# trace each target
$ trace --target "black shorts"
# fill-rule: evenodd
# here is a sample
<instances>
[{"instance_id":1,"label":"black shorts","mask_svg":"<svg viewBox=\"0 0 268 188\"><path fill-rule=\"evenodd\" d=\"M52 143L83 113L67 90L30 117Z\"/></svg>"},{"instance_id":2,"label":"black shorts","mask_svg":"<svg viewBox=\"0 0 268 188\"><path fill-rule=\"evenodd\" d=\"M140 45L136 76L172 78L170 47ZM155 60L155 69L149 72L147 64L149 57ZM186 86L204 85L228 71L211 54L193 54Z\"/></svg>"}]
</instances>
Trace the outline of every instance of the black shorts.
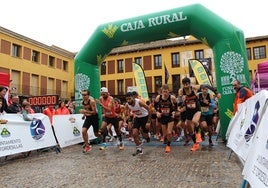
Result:
<instances>
[{"instance_id":1,"label":"black shorts","mask_svg":"<svg viewBox=\"0 0 268 188\"><path fill-rule=\"evenodd\" d=\"M151 117L152 119L156 119L157 117L157 115L156 114L152 114Z\"/></svg>"},{"instance_id":2,"label":"black shorts","mask_svg":"<svg viewBox=\"0 0 268 188\"><path fill-rule=\"evenodd\" d=\"M94 132L98 132L99 128L99 121L98 114L97 114L90 116L86 116L82 129L83 128L89 129L91 125L93 126L93 130Z\"/></svg>"},{"instance_id":3,"label":"black shorts","mask_svg":"<svg viewBox=\"0 0 268 188\"><path fill-rule=\"evenodd\" d=\"M185 111L186 113L186 119L188 120L192 120L194 115L195 115L196 111L197 112L201 110L195 109L191 110L187 110Z\"/></svg>"},{"instance_id":4,"label":"black shorts","mask_svg":"<svg viewBox=\"0 0 268 188\"><path fill-rule=\"evenodd\" d=\"M162 116L162 117L158 119L158 122L162 124L166 125L170 122L174 121L174 118L173 118L169 116Z\"/></svg>"},{"instance_id":5,"label":"black shorts","mask_svg":"<svg viewBox=\"0 0 268 188\"><path fill-rule=\"evenodd\" d=\"M137 118L139 117L134 118L134 121L133 128L137 128L139 130L141 128L144 130L146 130L146 124L148 120L148 116L144 116L146 117Z\"/></svg>"},{"instance_id":6,"label":"black shorts","mask_svg":"<svg viewBox=\"0 0 268 188\"><path fill-rule=\"evenodd\" d=\"M213 114L209 115L201 115L200 119L200 123L201 122L205 121L206 122L208 126L212 126Z\"/></svg>"},{"instance_id":7,"label":"black shorts","mask_svg":"<svg viewBox=\"0 0 268 188\"><path fill-rule=\"evenodd\" d=\"M103 121L107 123L108 126L110 124L114 126L115 130L118 129L118 122L119 122L117 117L113 118L103 117Z\"/></svg>"}]
</instances>

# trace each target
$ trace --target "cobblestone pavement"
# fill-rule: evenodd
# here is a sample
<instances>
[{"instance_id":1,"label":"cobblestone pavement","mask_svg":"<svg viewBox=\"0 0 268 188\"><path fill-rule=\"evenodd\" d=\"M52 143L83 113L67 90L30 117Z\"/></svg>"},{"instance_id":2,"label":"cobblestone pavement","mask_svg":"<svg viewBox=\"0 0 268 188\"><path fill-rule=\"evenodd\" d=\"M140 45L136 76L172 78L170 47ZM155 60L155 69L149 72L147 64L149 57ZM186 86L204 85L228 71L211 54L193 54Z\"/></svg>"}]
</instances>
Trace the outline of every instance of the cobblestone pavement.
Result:
<instances>
[{"instance_id":1,"label":"cobblestone pavement","mask_svg":"<svg viewBox=\"0 0 268 188\"><path fill-rule=\"evenodd\" d=\"M77 188L81 187L108 188L122 188L126 187L131 188L149 188L153 187L184 188L207 188L211 187L216 188L235 188L240 187L242 180L242 167L240 162L233 153L229 159L230 149L225 146L219 139L213 147L209 147L207 142L203 142L201 148L195 152L190 151L190 146L183 146L183 142L177 143L173 142L171 146L171 154L165 154L165 148L163 144L158 141L153 141L144 144L144 154L141 156L131 156L135 149L134 144L126 141L125 150L120 151L115 144L108 146L106 150L100 151L98 145L93 145L92 151L87 154L82 154L82 145L79 144L67 147L62 149L61 153L57 154L53 151L41 152L34 151L27 157L21 154L10 156L6 159L2 157L0 163L1 172L0 179L0 187L10 188L51 187L56 188L60 187Z\"/></svg>"}]
</instances>

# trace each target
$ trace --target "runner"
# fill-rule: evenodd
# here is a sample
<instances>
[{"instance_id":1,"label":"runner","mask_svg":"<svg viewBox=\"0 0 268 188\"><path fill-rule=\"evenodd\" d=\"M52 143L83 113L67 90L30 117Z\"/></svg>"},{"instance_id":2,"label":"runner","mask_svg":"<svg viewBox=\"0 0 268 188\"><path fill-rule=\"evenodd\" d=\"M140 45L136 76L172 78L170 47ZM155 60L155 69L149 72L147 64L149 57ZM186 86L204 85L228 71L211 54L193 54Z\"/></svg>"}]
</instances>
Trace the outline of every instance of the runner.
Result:
<instances>
[{"instance_id":1,"label":"runner","mask_svg":"<svg viewBox=\"0 0 268 188\"><path fill-rule=\"evenodd\" d=\"M169 154L171 150L170 146L172 139L173 135L172 135L174 124L174 118L175 112L177 108L177 100L175 96L170 94L169 90L168 85L163 85L161 90L161 94L156 97L155 102L155 107L157 115L158 120L161 125L162 128L163 136L167 139L165 152Z\"/></svg>"},{"instance_id":2,"label":"runner","mask_svg":"<svg viewBox=\"0 0 268 188\"><path fill-rule=\"evenodd\" d=\"M99 136L100 134L103 138L104 144L107 133L107 126L109 125L113 125L116 133L116 136L119 140L118 145L120 150L123 150L124 148L123 141L122 143L121 127L119 127L119 125L117 115L115 111L115 105L113 97L109 94L108 90L106 87L102 87L100 90L101 94L100 100L96 100L96 101L102 108L103 112L103 116L101 128L99 132ZM102 150L106 149L106 144L103 145L105 146L100 147L100 150Z\"/></svg>"},{"instance_id":3,"label":"runner","mask_svg":"<svg viewBox=\"0 0 268 188\"><path fill-rule=\"evenodd\" d=\"M90 96L90 94L89 90L83 90L81 94L82 94L83 99L82 101L83 109L80 109L79 111L82 115L83 113L82 119L85 119L82 129L82 134L84 142L84 146L83 153L86 153L92 150L92 146L89 143L88 130L92 124L93 128L93 130L96 137L98 136L98 127L99 129L98 120L98 115L97 113L95 100Z\"/></svg>"},{"instance_id":4,"label":"runner","mask_svg":"<svg viewBox=\"0 0 268 188\"><path fill-rule=\"evenodd\" d=\"M194 143L191 149L191 151L195 151L199 149L199 143L202 142L201 134L201 130L199 125L199 121L201 116L201 110L197 95L196 94L200 89L201 87L205 86L205 84L201 85L191 85L191 82L189 78L185 77L182 81L183 86L182 90L183 94L183 99L182 97L185 106L186 114L186 127L187 131L191 136ZM208 88L216 93L216 89L210 86L206 85ZM187 145L190 140L188 139L187 138L185 145Z\"/></svg>"},{"instance_id":5,"label":"runner","mask_svg":"<svg viewBox=\"0 0 268 188\"><path fill-rule=\"evenodd\" d=\"M203 86L201 90L203 91L199 93L198 92L198 97L201 108L200 127L201 125L202 133L202 141L205 138L203 134L206 132L208 132L209 140L209 146L213 146L212 139L212 129L213 111L215 107L216 109L216 105L212 99L211 101L210 95L208 92L208 88L205 86Z\"/></svg>"},{"instance_id":6,"label":"runner","mask_svg":"<svg viewBox=\"0 0 268 188\"><path fill-rule=\"evenodd\" d=\"M128 115L129 117L130 113L136 114L132 117L134 117L133 122L133 128L132 132L135 144L136 144L136 152L132 155L134 156L143 154L142 147L142 142L141 142L139 137L140 133L140 129L141 130L143 134L142 133L143 138L147 140L150 139L149 136L148 132L149 132L146 128L146 123L147 123L150 110L149 106L141 100L134 97L132 92L128 92L126 95L126 100L127 102L125 106L126 114L127 117Z\"/></svg>"}]
</instances>

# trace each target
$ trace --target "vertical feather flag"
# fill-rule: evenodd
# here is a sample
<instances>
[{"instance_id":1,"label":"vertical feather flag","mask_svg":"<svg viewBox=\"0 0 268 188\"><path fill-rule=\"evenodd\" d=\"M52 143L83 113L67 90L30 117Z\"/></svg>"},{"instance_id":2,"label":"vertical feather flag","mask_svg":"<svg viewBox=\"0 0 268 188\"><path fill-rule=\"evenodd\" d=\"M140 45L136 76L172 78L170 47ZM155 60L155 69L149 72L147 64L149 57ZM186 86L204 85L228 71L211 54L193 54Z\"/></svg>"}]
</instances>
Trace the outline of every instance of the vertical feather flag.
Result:
<instances>
[{"instance_id":1,"label":"vertical feather flag","mask_svg":"<svg viewBox=\"0 0 268 188\"><path fill-rule=\"evenodd\" d=\"M165 84L167 84L169 79L169 73L165 64L164 63L165 73Z\"/></svg>"},{"instance_id":2,"label":"vertical feather flag","mask_svg":"<svg viewBox=\"0 0 268 188\"><path fill-rule=\"evenodd\" d=\"M147 85L145 77L143 67L142 69L141 65L137 64L138 63L133 62L133 70L136 84L137 88L138 92L137 90L138 93L141 97L142 98L146 101L150 100L149 99Z\"/></svg>"},{"instance_id":3,"label":"vertical feather flag","mask_svg":"<svg viewBox=\"0 0 268 188\"><path fill-rule=\"evenodd\" d=\"M209 78L209 76L208 76L203 64L198 60L194 59L190 59L192 60L189 60L189 63L192 68L193 71L197 81L198 81L199 84L206 84L212 86L211 82Z\"/></svg>"}]
</instances>

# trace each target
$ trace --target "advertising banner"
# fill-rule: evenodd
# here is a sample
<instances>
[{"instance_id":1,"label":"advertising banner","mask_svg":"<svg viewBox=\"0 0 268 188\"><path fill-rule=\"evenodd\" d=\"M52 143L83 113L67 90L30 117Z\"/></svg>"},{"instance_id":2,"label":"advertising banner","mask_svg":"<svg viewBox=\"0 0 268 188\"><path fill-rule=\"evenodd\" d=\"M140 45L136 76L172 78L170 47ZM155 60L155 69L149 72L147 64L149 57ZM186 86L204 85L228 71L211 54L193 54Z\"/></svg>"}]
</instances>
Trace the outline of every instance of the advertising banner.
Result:
<instances>
[{"instance_id":1,"label":"advertising banner","mask_svg":"<svg viewBox=\"0 0 268 188\"><path fill-rule=\"evenodd\" d=\"M145 100L146 101L150 100L149 99L148 93L146 80L145 77L143 68L138 64L134 62L133 65L133 71L136 83L137 89L138 94L142 97L141 98Z\"/></svg>"},{"instance_id":2,"label":"advertising banner","mask_svg":"<svg viewBox=\"0 0 268 188\"><path fill-rule=\"evenodd\" d=\"M256 132L253 143L251 143L255 146L250 148L248 157L244 165L244 168L242 174L244 175L244 179L245 179L249 182L251 187L268 187L268 136L267 132L268 112L267 110L263 115L263 116L259 125L259 127Z\"/></svg>"},{"instance_id":3,"label":"advertising banner","mask_svg":"<svg viewBox=\"0 0 268 188\"><path fill-rule=\"evenodd\" d=\"M21 114L5 114L0 117L1 121L0 128L0 157L19 153L48 147L55 146L56 142L49 119L48 117L43 114L37 113L29 115L34 119L31 121L24 121ZM6 123L2 123L6 120Z\"/></svg>"},{"instance_id":4,"label":"advertising banner","mask_svg":"<svg viewBox=\"0 0 268 188\"><path fill-rule=\"evenodd\" d=\"M233 150L237 155L245 161L248 155L252 145L253 139L255 136L256 132L259 127L259 123L261 122L261 119L266 110L268 95L268 91L264 90L262 90L262 91L258 93L244 102L244 103L240 104L238 111L234 116L234 120L230 122L230 133L228 137L228 139L227 146Z\"/></svg>"},{"instance_id":5,"label":"advertising banner","mask_svg":"<svg viewBox=\"0 0 268 188\"><path fill-rule=\"evenodd\" d=\"M82 120L82 114L72 114L70 115L57 115L53 116L53 124L56 136L60 146L62 148L79 143L84 142L82 136L82 125L83 127L84 120ZM92 140L96 138L93 131L93 127L91 126L88 130L89 141L90 140Z\"/></svg>"}]
</instances>

